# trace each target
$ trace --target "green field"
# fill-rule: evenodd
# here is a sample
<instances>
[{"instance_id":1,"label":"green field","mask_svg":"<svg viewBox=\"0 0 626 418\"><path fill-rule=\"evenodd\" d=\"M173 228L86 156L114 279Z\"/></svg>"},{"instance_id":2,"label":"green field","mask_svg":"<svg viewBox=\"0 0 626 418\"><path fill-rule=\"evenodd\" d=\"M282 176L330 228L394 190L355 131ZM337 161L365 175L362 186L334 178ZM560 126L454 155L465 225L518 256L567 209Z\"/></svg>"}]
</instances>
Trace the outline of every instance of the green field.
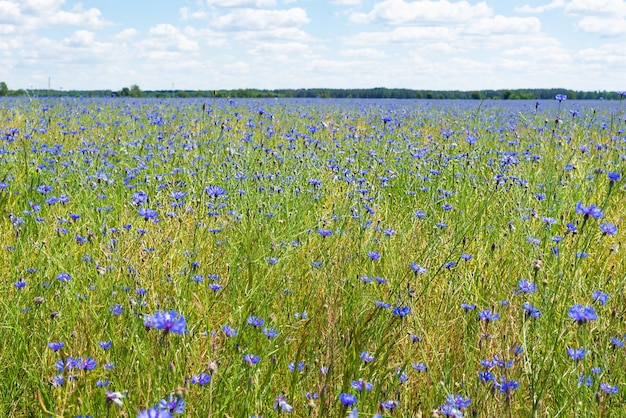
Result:
<instances>
[{"instance_id":1,"label":"green field","mask_svg":"<svg viewBox=\"0 0 626 418\"><path fill-rule=\"evenodd\" d=\"M626 313L625 201L626 123L621 101L590 102L558 101L501 103L412 101L77 99L0 100L0 271L2 275L0 315L0 417L141 416L236 417L346 417L476 416L480 417L587 416L620 417L626 415L625 317Z\"/></svg>"}]
</instances>

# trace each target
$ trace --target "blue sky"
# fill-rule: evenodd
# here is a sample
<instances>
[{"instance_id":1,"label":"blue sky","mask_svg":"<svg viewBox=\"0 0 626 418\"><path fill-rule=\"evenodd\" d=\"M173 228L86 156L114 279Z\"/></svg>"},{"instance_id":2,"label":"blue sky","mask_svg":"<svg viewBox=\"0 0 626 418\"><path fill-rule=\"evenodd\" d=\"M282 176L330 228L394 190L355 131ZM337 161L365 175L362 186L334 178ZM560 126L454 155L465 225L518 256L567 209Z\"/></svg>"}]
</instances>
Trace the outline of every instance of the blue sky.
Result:
<instances>
[{"instance_id":1,"label":"blue sky","mask_svg":"<svg viewBox=\"0 0 626 418\"><path fill-rule=\"evenodd\" d=\"M349 87L353 88L396 87L419 89L481 89L557 87L585 90L624 90L626 86L626 0L192 0L0 0L0 79L13 88L47 88L49 78L53 89L117 89L137 83L142 89L191 89Z\"/></svg>"}]
</instances>

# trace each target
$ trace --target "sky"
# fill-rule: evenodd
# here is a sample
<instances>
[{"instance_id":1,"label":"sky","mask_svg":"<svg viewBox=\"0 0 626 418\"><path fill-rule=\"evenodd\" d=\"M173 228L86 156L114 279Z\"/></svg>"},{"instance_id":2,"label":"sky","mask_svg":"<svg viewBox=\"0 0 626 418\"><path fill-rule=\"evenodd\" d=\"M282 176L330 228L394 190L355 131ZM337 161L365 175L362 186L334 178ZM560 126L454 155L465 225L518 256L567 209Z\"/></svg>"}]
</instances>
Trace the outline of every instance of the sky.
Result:
<instances>
[{"instance_id":1,"label":"sky","mask_svg":"<svg viewBox=\"0 0 626 418\"><path fill-rule=\"evenodd\" d=\"M592 91L598 90L619 91L626 90L626 0L233 0L0 0L0 79L12 89L50 88L72 90L105 89L117 90L135 84L144 90L201 90L251 88L366 88L379 87L442 90L466 90L520 88L563 88Z\"/></svg>"}]
</instances>

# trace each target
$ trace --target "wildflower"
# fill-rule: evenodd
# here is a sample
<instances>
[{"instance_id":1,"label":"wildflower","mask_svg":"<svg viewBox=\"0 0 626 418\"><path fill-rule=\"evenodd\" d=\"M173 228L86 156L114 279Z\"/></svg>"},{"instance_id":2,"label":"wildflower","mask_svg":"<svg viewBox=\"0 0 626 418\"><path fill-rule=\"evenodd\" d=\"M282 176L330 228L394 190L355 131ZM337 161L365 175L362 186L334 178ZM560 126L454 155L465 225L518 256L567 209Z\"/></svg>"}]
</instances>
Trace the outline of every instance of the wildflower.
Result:
<instances>
[{"instance_id":1,"label":"wildflower","mask_svg":"<svg viewBox=\"0 0 626 418\"><path fill-rule=\"evenodd\" d=\"M110 312L115 316L117 316L123 313L124 311L123 307L119 304L115 304L115 305L110 307Z\"/></svg>"},{"instance_id":2,"label":"wildflower","mask_svg":"<svg viewBox=\"0 0 626 418\"><path fill-rule=\"evenodd\" d=\"M247 354L245 355L244 356L244 360L248 365L252 365L256 364L260 361L260 357L253 354Z\"/></svg>"},{"instance_id":3,"label":"wildflower","mask_svg":"<svg viewBox=\"0 0 626 418\"><path fill-rule=\"evenodd\" d=\"M194 384L200 385L202 386L208 384L211 380L211 376L206 373L201 373L198 375L193 375L191 379L191 383Z\"/></svg>"},{"instance_id":4,"label":"wildflower","mask_svg":"<svg viewBox=\"0 0 626 418\"><path fill-rule=\"evenodd\" d=\"M61 350L65 345L65 343L63 342L51 342L49 343L48 344L48 348L56 352L57 351Z\"/></svg>"},{"instance_id":5,"label":"wildflower","mask_svg":"<svg viewBox=\"0 0 626 418\"><path fill-rule=\"evenodd\" d=\"M112 344L111 341L100 341L98 344L100 348L104 349L102 350L107 350L111 348Z\"/></svg>"},{"instance_id":6,"label":"wildflower","mask_svg":"<svg viewBox=\"0 0 626 418\"><path fill-rule=\"evenodd\" d=\"M160 409L156 406L149 409L141 411L137 416L137 418L172 418L172 413L168 410L164 410Z\"/></svg>"},{"instance_id":7,"label":"wildflower","mask_svg":"<svg viewBox=\"0 0 626 418\"><path fill-rule=\"evenodd\" d=\"M346 393L342 393L339 395L339 399L341 403L344 407L348 407L353 405L357 402L357 398L355 395Z\"/></svg>"},{"instance_id":8,"label":"wildflower","mask_svg":"<svg viewBox=\"0 0 626 418\"><path fill-rule=\"evenodd\" d=\"M495 381L495 377L492 372L486 371L481 371L483 372L479 372L479 379L483 382Z\"/></svg>"},{"instance_id":9,"label":"wildflower","mask_svg":"<svg viewBox=\"0 0 626 418\"><path fill-rule=\"evenodd\" d=\"M382 402L380 402L380 405L381 409L385 410L392 411L398 406L398 401L390 399Z\"/></svg>"},{"instance_id":10,"label":"wildflower","mask_svg":"<svg viewBox=\"0 0 626 418\"><path fill-rule=\"evenodd\" d=\"M299 371L300 371L304 370L305 366L305 365L304 361L300 361L297 365L297 367L296 368L296 364L294 362L290 362L288 365L288 369L293 372L294 371L297 369Z\"/></svg>"},{"instance_id":11,"label":"wildflower","mask_svg":"<svg viewBox=\"0 0 626 418\"><path fill-rule=\"evenodd\" d=\"M126 396L120 392L106 391L105 397L105 401L107 404L114 403L119 406L123 406L122 399Z\"/></svg>"},{"instance_id":12,"label":"wildflower","mask_svg":"<svg viewBox=\"0 0 626 418\"><path fill-rule=\"evenodd\" d=\"M537 286L533 283L525 279L521 279L523 280L519 280L518 285L519 291L523 293L533 293L537 290Z\"/></svg>"},{"instance_id":13,"label":"wildflower","mask_svg":"<svg viewBox=\"0 0 626 418\"><path fill-rule=\"evenodd\" d=\"M487 323L492 322L499 319L499 314L493 312L489 310L483 310L479 312L478 317L479 320L486 321Z\"/></svg>"},{"instance_id":14,"label":"wildflower","mask_svg":"<svg viewBox=\"0 0 626 418\"><path fill-rule=\"evenodd\" d=\"M184 316L178 314L174 309L170 311L158 311L153 315L145 315L144 320L144 325L147 327L162 330L166 334L170 332L178 334L184 334L186 331L186 322Z\"/></svg>"},{"instance_id":15,"label":"wildflower","mask_svg":"<svg viewBox=\"0 0 626 418\"><path fill-rule=\"evenodd\" d=\"M375 356L374 356L367 351L362 351L362 352L359 357L362 360L366 363L368 363L374 360L375 358Z\"/></svg>"},{"instance_id":16,"label":"wildflower","mask_svg":"<svg viewBox=\"0 0 626 418\"><path fill-rule=\"evenodd\" d=\"M232 337L236 336L238 332L237 329L237 328L232 327L229 325L224 325L223 327L222 325L222 330L227 337Z\"/></svg>"},{"instance_id":17,"label":"wildflower","mask_svg":"<svg viewBox=\"0 0 626 418\"><path fill-rule=\"evenodd\" d=\"M263 328L263 333L270 339L275 337L278 336L279 332L272 327L269 328L265 327L267 328Z\"/></svg>"},{"instance_id":18,"label":"wildflower","mask_svg":"<svg viewBox=\"0 0 626 418\"><path fill-rule=\"evenodd\" d=\"M439 407L438 411L444 416L448 416L457 418L459 417L463 417L463 413L461 410L468 407L471 402L471 398L466 398L460 395L448 394L445 403Z\"/></svg>"},{"instance_id":19,"label":"wildflower","mask_svg":"<svg viewBox=\"0 0 626 418\"><path fill-rule=\"evenodd\" d=\"M597 302L601 304L601 305L605 305L607 303L609 296L608 294L599 290L594 290L592 293L592 297L594 302Z\"/></svg>"},{"instance_id":20,"label":"wildflower","mask_svg":"<svg viewBox=\"0 0 626 418\"><path fill-rule=\"evenodd\" d=\"M224 287L220 284L216 283L211 283L207 286L214 292L216 292L222 289Z\"/></svg>"},{"instance_id":21,"label":"wildflower","mask_svg":"<svg viewBox=\"0 0 626 418\"><path fill-rule=\"evenodd\" d=\"M224 196L226 194L226 190L218 186L212 185L206 187L204 191L209 197L216 198Z\"/></svg>"},{"instance_id":22,"label":"wildflower","mask_svg":"<svg viewBox=\"0 0 626 418\"><path fill-rule=\"evenodd\" d=\"M468 304L464 302L459 306L466 312L472 311L476 309L476 305L474 304Z\"/></svg>"},{"instance_id":23,"label":"wildflower","mask_svg":"<svg viewBox=\"0 0 626 418\"><path fill-rule=\"evenodd\" d=\"M618 392L618 388L617 386L613 386L605 383L600 383L600 389L606 393L609 394L617 394Z\"/></svg>"},{"instance_id":24,"label":"wildflower","mask_svg":"<svg viewBox=\"0 0 626 418\"><path fill-rule=\"evenodd\" d=\"M527 316L531 318L537 318L541 317L541 311L534 306L527 302L525 302L522 306Z\"/></svg>"},{"instance_id":25,"label":"wildflower","mask_svg":"<svg viewBox=\"0 0 626 418\"><path fill-rule=\"evenodd\" d=\"M382 309L386 309L390 308L390 304L383 301L376 301L375 303L376 307L378 307Z\"/></svg>"},{"instance_id":26,"label":"wildflower","mask_svg":"<svg viewBox=\"0 0 626 418\"><path fill-rule=\"evenodd\" d=\"M422 362L414 362L413 361L412 366L415 370L419 372L423 372L427 370L427 366L426 363Z\"/></svg>"},{"instance_id":27,"label":"wildflower","mask_svg":"<svg viewBox=\"0 0 626 418\"><path fill-rule=\"evenodd\" d=\"M56 278L60 281L63 282L68 282L72 277L69 273L63 272L61 273L59 273Z\"/></svg>"},{"instance_id":28,"label":"wildflower","mask_svg":"<svg viewBox=\"0 0 626 418\"><path fill-rule=\"evenodd\" d=\"M613 337L611 340L611 345L615 348L620 348L624 346L625 345L625 341L618 337Z\"/></svg>"},{"instance_id":29,"label":"wildflower","mask_svg":"<svg viewBox=\"0 0 626 418\"><path fill-rule=\"evenodd\" d=\"M358 391L371 391L374 385L370 382L364 381L364 380L360 378L357 380L352 380L351 382L351 386Z\"/></svg>"},{"instance_id":30,"label":"wildflower","mask_svg":"<svg viewBox=\"0 0 626 418\"><path fill-rule=\"evenodd\" d=\"M284 396L278 396L276 399L274 406L274 409L279 411L283 411L287 413L289 413L292 411L293 407L286 402Z\"/></svg>"},{"instance_id":31,"label":"wildflower","mask_svg":"<svg viewBox=\"0 0 626 418\"><path fill-rule=\"evenodd\" d=\"M571 319L575 321L580 325L590 321L597 319L597 315L593 307L589 306L584 306L577 304L570 308L568 315Z\"/></svg>"},{"instance_id":32,"label":"wildflower","mask_svg":"<svg viewBox=\"0 0 626 418\"><path fill-rule=\"evenodd\" d=\"M620 180L621 179L621 175L619 173L613 172L608 172L607 175L611 185L615 182Z\"/></svg>"},{"instance_id":33,"label":"wildflower","mask_svg":"<svg viewBox=\"0 0 626 418\"><path fill-rule=\"evenodd\" d=\"M144 220L148 221L148 220L157 218L158 214L159 213L155 210L148 208L140 208L138 211L138 215L144 218Z\"/></svg>"},{"instance_id":34,"label":"wildflower","mask_svg":"<svg viewBox=\"0 0 626 418\"><path fill-rule=\"evenodd\" d=\"M331 236L333 233L333 231L332 230L324 229L320 228L319 230L318 228L318 232L323 238Z\"/></svg>"},{"instance_id":35,"label":"wildflower","mask_svg":"<svg viewBox=\"0 0 626 418\"><path fill-rule=\"evenodd\" d=\"M170 393L168 400L162 399L159 404L158 407L160 410L172 412L178 414L183 414L184 412L185 402L183 398L175 396Z\"/></svg>"},{"instance_id":36,"label":"wildflower","mask_svg":"<svg viewBox=\"0 0 626 418\"><path fill-rule=\"evenodd\" d=\"M264 319L261 318L253 315L254 316L249 316L247 319L247 324L251 325L255 327L261 327L264 323Z\"/></svg>"},{"instance_id":37,"label":"wildflower","mask_svg":"<svg viewBox=\"0 0 626 418\"><path fill-rule=\"evenodd\" d=\"M402 318L410 314L411 313L411 309L409 307L405 306L400 306L393 308L391 312L392 314L393 315Z\"/></svg>"},{"instance_id":38,"label":"wildflower","mask_svg":"<svg viewBox=\"0 0 626 418\"><path fill-rule=\"evenodd\" d=\"M411 269L417 274L423 274L427 272L427 269L413 262L410 265Z\"/></svg>"},{"instance_id":39,"label":"wildflower","mask_svg":"<svg viewBox=\"0 0 626 418\"><path fill-rule=\"evenodd\" d=\"M568 348L567 350L568 356L572 359L576 361L582 360L585 356L586 352L584 348Z\"/></svg>"},{"instance_id":40,"label":"wildflower","mask_svg":"<svg viewBox=\"0 0 626 418\"><path fill-rule=\"evenodd\" d=\"M603 234L603 235L607 235L612 236L616 234L617 234L618 230L617 226L607 222L603 223L599 226L599 227Z\"/></svg>"},{"instance_id":41,"label":"wildflower","mask_svg":"<svg viewBox=\"0 0 626 418\"><path fill-rule=\"evenodd\" d=\"M500 391L500 393L507 394L505 395L510 396L511 392L519 387L519 383L513 380L506 380L506 379L505 375L500 378L500 382L496 382L494 383L494 387Z\"/></svg>"},{"instance_id":42,"label":"wildflower","mask_svg":"<svg viewBox=\"0 0 626 418\"><path fill-rule=\"evenodd\" d=\"M379 260L381 256L379 252L373 251L368 251L368 257L373 261Z\"/></svg>"},{"instance_id":43,"label":"wildflower","mask_svg":"<svg viewBox=\"0 0 626 418\"><path fill-rule=\"evenodd\" d=\"M567 100L567 95L562 94L558 94L555 96L555 100L558 100L559 102L560 103L566 100Z\"/></svg>"},{"instance_id":44,"label":"wildflower","mask_svg":"<svg viewBox=\"0 0 626 418\"><path fill-rule=\"evenodd\" d=\"M576 213L580 213L584 215L585 219L589 218L590 216L595 219L599 219L603 217L603 213L601 209L594 204L590 204L590 205L586 207L582 205L582 202L578 201L575 206Z\"/></svg>"}]
</instances>

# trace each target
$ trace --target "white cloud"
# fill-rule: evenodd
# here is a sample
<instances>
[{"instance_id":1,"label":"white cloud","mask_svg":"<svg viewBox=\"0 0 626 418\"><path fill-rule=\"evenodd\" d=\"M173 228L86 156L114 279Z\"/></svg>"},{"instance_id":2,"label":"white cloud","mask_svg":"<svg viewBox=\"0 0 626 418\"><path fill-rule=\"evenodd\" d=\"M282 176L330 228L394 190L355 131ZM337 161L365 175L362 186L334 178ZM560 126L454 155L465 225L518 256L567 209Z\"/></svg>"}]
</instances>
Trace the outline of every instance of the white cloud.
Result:
<instances>
[{"instance_id":1,"label":"white cloud","mask_svg":"<svg viewBox=\"0 0 626 418\"><path fill-rule=\"evenodd\" d=\"M235 8L246 7L254 7L258 8L267 7L272 7L276 6L276 0L207 0L207 5L211 7Z\"/></svg>"},{"instance_id":2,"label":"white cloud","mask_svg":"<svg viewBox=\"0 0 626 418\"><path fill-rule=\"evenodd\" d=\"M592 33L596 33L609 36L616 36L626 34L626 19L622 18L608 18L604 19L596 16L588 16L581 19L577 24L577 28L585 32Z\"/></svg>"},{"instance_id":3,"label":"white cloud","mask_svg":"<svg viewBox=\"0 0 626 418\"><path fill-rule=\"evenodd\" d=\"M83 9L80 3L76 5L69 11L60 9L65 0L23 0L19 1L11 0L2 0L0 3L0 23L8 23L17 25L22 32L36 30L40 28L55 26L81 26L96 29L102 28L111 24L102 18L101 12L98 8Z\"/></svg>"},{"instance_id":4,"label":"white cloud","mask_svg":"<svg viewBox=\"0 0 626 418\"><path fill-rule=\"evenodd\" d=\"M387 54L383 51L373 48L356 48L354 49L345 49L338 52L339 56L345 57L356 58L379 59L387 58Z\"/></svg>"},{"instance_id":5,"label":"white cloud","mask_svg":"<svg viewBox=\"0 0 626 418\"><path fill-rule=\"evenodd\" d=\"M129 41L137 36L140 32L133 28L126 28L112 36L112 40L118 42L124 42Z\"/></svg>"},{"instance_id":6,"label":"white cloud","mask_svg":"<svg viewBox=\"0 0 626 418\"><path fill-rule=\"evenodd\" d=\"M179 14L182 20L197 20L204 19L208 16L206 12L202 11L202 10L194 12L190 11L189 7L183 7L179 9Z\"/></svg>"},{"instance_id":7,"label":"white cloud","mask_svg":"<svg viewBox=\"0 0 626 418\"><path fill-rule=\"evenodd\" d=\"M467 28L463 30L463 33L482 35L486 36L502 34L525 33L535 33L539 32L541 28L541 24L540 20L534 17L525 18L517 17L507 17L498 15L492 18L484 18L469 22Z\"/></svg>"},{"instance_id":8,"label":"white cloud","mask_svg":"<svg viewBox=\"0 0 626 418\"><path fill-rule=\"evenodd\" d=\"M84 30L79 30L69 37L64 39L62 42L62 45L73 48L84 48L92 46L95 40L95 33L90 31Z\"/></svg>"},{"instance_id":9,"label":"white cloud","mask_svg":"<svg viewBox=\"0 0 626 418\"><path fill-rule=\"evenodd\" d=\"M146 56L158 56L163 53L172 53L197 51L199 47L198 43L182 32L179 28L169 24L159 24L149 29L149 37L138 44Z\"/></svg>"},{"instance_id":10,"label":"white cloud","mask_svg":"<svg viewBox=\"0 0 626 418\"><path fill-rule=\"evenodd\" d=\"M259 10L246 8L248 9L239 9L235 10L230 13L218 17L212 21L212 26L217 29L228 30L257 30L291 26L305 24L310 22L305 9L301 8L292 8L284 10L267 10L263 9Z\"/></svg>"},{"instance_id":11,"label":"white cloud","mask_svg":"<svg viewBox=\"0 0 626 418\"><path fill-rule=\"evenodd\" d=\"M529 5L524 5L520 7L515 7L515 12L522 13L535 13L539 14L557 8L561 8L565 6L565 0L554 0L550 3L545 5L539 6L534 7Z\"/></svg>"},{"instance_id":12,"label":"white cloud","mask_svg":"<svg viewBox=\"0 0 626 418\"><path fill-rule=\"evenodd\" d=\"M355 13L351 15L350 20L355 23L365 23L380 22L395 25L418 24L444 24L448 25L452 23L465 22L474 19L483 18L492 16L493 12L486 2L472 4L464 0L453 3L447 0L424 0L409 2L402 0L385 0L376 4L370 13Z\"/></svg>"},{"instance_id":13,"label":"white cloud","mask_svg":"<svg viewBox=\"0 0 626 418\"><path fill-rule=\"evenodd\" d=\"M605 15L613 17L621 16L620 17L626 16L626 1L620 0L572 0L565 8L565 12L573 14L587 16L591 14L596 15Z\"/></svg>"},{"instance_id":14,"label":"white cloud","mask_svg":"<svg viewBox=\"0 0 626 418\"><path fill-rule=\"evenodd\" d=\"M329 0L329 3L333 5L353 6L356 6L361 4L363 0Z\"/></svg>"}]
</instances>

